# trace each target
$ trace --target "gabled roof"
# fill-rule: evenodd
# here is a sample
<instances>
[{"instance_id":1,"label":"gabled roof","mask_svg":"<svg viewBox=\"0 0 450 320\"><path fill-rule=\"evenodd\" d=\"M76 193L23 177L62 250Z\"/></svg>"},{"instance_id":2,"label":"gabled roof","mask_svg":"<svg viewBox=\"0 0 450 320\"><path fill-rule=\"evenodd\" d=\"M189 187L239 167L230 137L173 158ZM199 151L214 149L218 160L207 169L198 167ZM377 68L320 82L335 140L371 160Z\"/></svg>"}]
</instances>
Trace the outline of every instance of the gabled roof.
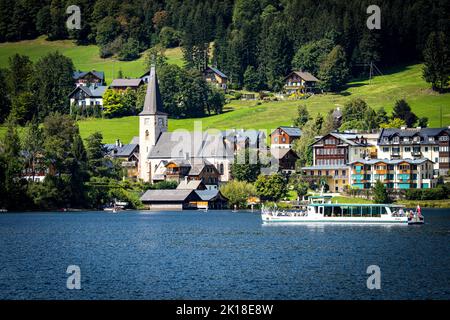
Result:
<instances>
[{"instance_id":1,"label":"gabled roof","mask_svg":"<svg viewBox=\"0 0 450 320\"><path fill-rule=\"evenodd\" d=\"M280 126L271 133L272 135L276 130L280 129L284 131L285 133L291 137L299 137L303 134L302 133L301 129L296 127L290 126Z\"/></svg>"},{"instance_id":2,"label":"gabled roof","mask_svg":"<svg viewBox=\"0 0 450 320\"><path fill-rule=\"evenodd\" d=\"M201 200L199 196L195 192L194 190L190 190L168 189L162 190L148 190L141 196L140 200L144 202L184 202L189 197L193 197L194 200Z\"/></svg>"},{"instance_id":3,"label":"gabled roof","mask_svg":"<svg viewBox=\"0 0 450 320\"><path fill-rule=\"evenodd\" d=\"M212 67L213 66L208 66L207 69L209 69L215 73L222 78L229 78L226 75L216 68Z\"/></svg>"},{"instance_id":4,"label":"gabled roof","mask_svg":"<svg viewBox=\"0 0 450 320\"><path fill-rule=\"evenodd\" d=\"M396 135L400 137L410 137L419 136L426 141L428 137L435 137L443 132L447 132L447 134L450 134L450 128L442 128L412 128L402 129L392 128L382 129L378 141L382 142L383 138L391 138Z\"/></svg>"},{"instance_id":5,"label":"gabled roof","mask_svg":"<svg viewBox=\"0 0 450 320\"><path fill-rule=\"evenodd\" d=\"M95 86L93 85L88 87L86 86L80 86L76 88L69 94L69 99L75 93L80 90L84 91L89 97L95 98L99 98L103 97L104 94L108 87L106 86Z\"/></svg>"},{"instance_id":6,"label":"gabled roof","mask_svg":"<svg viewBox=\"0 0 450 320\"><path fill-rule=\"evenodd\" d=\"M365 138L363 137L365 136L351 133L334 132L330 132L330 133L323 136L318 137L316 141L311 145L313 145L324 139L326 137L330 135L336 138L341 140L342 142L352 146L359 146L363 147L366 146L370 146L369 142L368 144L357 141L358 139Z\"/></svg>"},{"instance_id":7,"label":"gabled roof","mask_svg":"<svg viewBox=\"0 0 450 320\"><path fill-rule=\"evenodd\" d=\"M292 149L288 148L271 148L270 150L272 157L278 160L283 159L288 153L292 153L294 156L298 158L298 156Z\"/></svg>"},{"instance_id":8,"label":"gabled roof","mask_svg":"<svg viewBox=\"0 0 450 320\"><path fill-rule=\"evenodd\" d=\"M150 71L150 76L147 87L143 110L139 115L145 115L166 114L162 112L163 108L163 103L160 92L157 78L156 69L154 65L152 65Z\"/></svg>"},{"instance_id":9,"label":"gabled roof","mask_svg":"<svg viewBox=\"0 0 450 320\"><path fill-rule=\"evenodd\" d=\"M120 146L115 145L117 144L105 144L105 147L112 157L130 157L134 152L138 144L127 144Z\"/></svg>"},{"instance_id":10,"label":"gabled roof","mask_svg":"<svg viewBox=\"0 0 450 320\"><path fill-rule=\"evenodd\" d=\"M192 180L190 181L182 180L177 187L177 189L181 190L186 189L191 190L206 189L206 188L201 180Z\"/></svg>"},{"instance_id":11,"label":"gabled roof","mask_svg":"<svg viewBox=\"0 0 450 320\"><path fill-rule=\"evenodd\" d=\"M190 176L197 176L202 172L204 168L208 166L213 167L215 171L217 171L213 165L208 161L205 159L196 159L192 161L191 162L191 168L188 174Z\"/></svg>"},{"instance_id":12,"label":"gabled roof","mask_svg":"<svg viewBox=\"0 0 450 320\"><path fill-rule=\"evenodd\" d=\"M89 74L91 74L100 79L103 81L104 79L104 72L98 71L90 71L86 72L80 71L75 71L73 74L73 78L76 80L80 79Z\"/></svg>"},{"instance_id":13,"label":"gabled roof","mask_svg":"<svg viewBox=\"0 0 450 320\"><path fill-rule=\"evenodd\" d=\"M315 76L308 72L298 71L293 71L284 79L286 79L292 75L292 74L296 74L297 75L301 78L306 81L317 82L321 81L315 77Z\"/></svg>"},{"instance_id":14,"label":"gabled roof","mask_svg":"<svg viewBox=\"0 0 450 320\"><path fill-rule=\"evenodd\" d=\"M111 88L120 87L139 87L143 82L143 80L139 78L137 79L114 79L111 84L110 86Z\"/></svg>"},{"instance_id":15,"label":"gabled roof","mask_svg":"<svg viewBox=\"0 0 450 320\"><path fill-rule=\"evenodd\" d=\"M409 163L410 164L421 164L429 161L433 163L434 162L426 158L422 158L420 159L391 159L393 160L385 159L360 159L350 162L349 164L359 163L368 164L384 163L389 164Z\"/></svg>"},{"instance_id":16,"label":"gabled roof","mask_svg":"<svg viewBox=\"0 0 450 320\"><path fill-rule=\"evenodd\" d=\"M201 198L202 201L209 201L219 198L226 201L227 199L228 198L224 197L220 191L216 189L212 190L197 190L195 191L197 195Z\"/></svg>"},{"instance_id":17,"label":"gabled roof","mask_svg":"<svg viewBox=\"0 0 450 320\"><path fill-rule=\"evenodd\" d=\"M148 158L157 159L178 159L201 158L233 158L234 156L233 151L223 140L222 134L213 134L205 132L198 133L198 132L181 133L175 132L163 132L160 136L155 146L149 152Z\"/></svg>"}]
</instances>

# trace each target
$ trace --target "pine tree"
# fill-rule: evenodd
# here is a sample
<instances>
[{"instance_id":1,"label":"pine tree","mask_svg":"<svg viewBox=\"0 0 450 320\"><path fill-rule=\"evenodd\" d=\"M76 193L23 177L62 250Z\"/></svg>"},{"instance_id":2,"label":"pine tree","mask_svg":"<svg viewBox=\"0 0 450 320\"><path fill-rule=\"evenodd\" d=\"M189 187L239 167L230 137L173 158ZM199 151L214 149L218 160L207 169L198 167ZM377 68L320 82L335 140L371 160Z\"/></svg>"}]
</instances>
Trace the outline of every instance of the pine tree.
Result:
<instances>
[{"instance_id":1,"label":"pine tree","mask_svg":"<svg viewBox=\"0 0 450 320\"><path fill-rule=\"evenodd\" d=\"M450 40L443 32L432 32L427 39L426 46L423 52L424 60L423 76L426 81L432 84L433 90L441 91L448 86L450 77L450 46L449 44Z\"/></svg>"},{"instance_id":2,"label":"pine tree","mask_svg":"<svg viewBox=\"0 0 450 320\"><path fill-rule=\"evenodd\" d=\"M373 194L374 198L373 199L374 203L381 204L386 204L391 202L387 191L385 186L381 181L377 180L373 189Z\"/></svg>"},{"instance_id":3,"label":"pine tree","mask_svg":"<svg viewBox=\"0 0 450 320\"><path fill-rule=\"evenodd\" d=\"M392 118L396 118L404 120L408 128L409 127L413 127L417 121L418 119L416 115L412 112L411 108L407 102L403 99L399 99L401 100L396 101L392 114Z\"/></svg>"},{"instance_id":4,"label":"pine tree","mask_svg":"<svg viewBox=\"0 0 450 320\"><path fill-rule=\"evenodd\" d=\"M345 85L347 80L349 76L349 70L347 65L345 52L341 46L337 44L333 49L328 55L325 61L321 65L319 74L320 84L323 90L328 91L336 91L340 89Z\"/></svg>"}]
</instances>

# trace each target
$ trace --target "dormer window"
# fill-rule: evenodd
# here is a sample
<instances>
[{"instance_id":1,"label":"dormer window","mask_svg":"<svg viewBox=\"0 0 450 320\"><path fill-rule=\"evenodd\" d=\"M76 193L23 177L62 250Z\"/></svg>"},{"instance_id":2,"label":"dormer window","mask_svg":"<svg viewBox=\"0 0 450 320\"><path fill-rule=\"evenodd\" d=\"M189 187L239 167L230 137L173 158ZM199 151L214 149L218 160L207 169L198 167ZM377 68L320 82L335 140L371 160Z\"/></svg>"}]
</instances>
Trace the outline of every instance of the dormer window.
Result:
<instances>
[{"instance_id":1,"label":"dormer window","mask_svg":"<svg viewBox=\"0 0 450 320\"><path fill-rule=\"evenodd\" d=\"M395 143L399 143L399 138L400 137L396 136L394 137L393 138L393 142Z\"/></svg>"}]
</instances>

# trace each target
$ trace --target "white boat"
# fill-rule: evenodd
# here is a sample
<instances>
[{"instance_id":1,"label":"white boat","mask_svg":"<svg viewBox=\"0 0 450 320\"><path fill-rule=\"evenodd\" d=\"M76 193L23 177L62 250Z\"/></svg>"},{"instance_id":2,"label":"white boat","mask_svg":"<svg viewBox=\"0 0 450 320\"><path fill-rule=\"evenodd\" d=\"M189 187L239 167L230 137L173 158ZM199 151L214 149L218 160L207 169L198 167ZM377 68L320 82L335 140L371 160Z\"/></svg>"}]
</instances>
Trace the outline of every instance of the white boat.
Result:
<instances>
[{"instance_id":1,"label":"white boat","mask_svg":"<svg viewBox=\"0 0 450 320\"><path fill-rule=\"evenodd\" d=\"M404 209L405 206L384 204L353 204L337 203L312 201L302 209L295 211L280 210L276 208L270 209L263 206L261 215L263 223L285 223L289 222L298 223L325 223L346 224L350 223L357 224L397 224L401 225L416 224L422 224L424 221L422 216L416 213L412 214L407 214ZM417 217L418 221L413 217Z\"/></svg>"}]
</instances>

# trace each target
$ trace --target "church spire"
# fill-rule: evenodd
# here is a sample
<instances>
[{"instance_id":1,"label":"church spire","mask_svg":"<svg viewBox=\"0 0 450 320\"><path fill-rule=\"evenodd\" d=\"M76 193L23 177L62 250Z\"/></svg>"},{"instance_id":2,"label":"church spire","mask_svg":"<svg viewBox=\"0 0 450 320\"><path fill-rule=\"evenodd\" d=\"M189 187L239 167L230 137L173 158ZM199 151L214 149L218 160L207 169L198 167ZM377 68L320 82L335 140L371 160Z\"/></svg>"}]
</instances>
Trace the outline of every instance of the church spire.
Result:
<instances>
[{"instance_id":1,"label":"church spire","mask_svg":"<svg viewBox=\"0 0 450 320\"><path fill-rule=\"evenodd\" d=\"M157 78L155 65L153 63L150 70L150 74L146 93L143 110L139 115L148 115L163 114L162 110L163 108L162 101Z\"/></svg>"}]
</instances>

